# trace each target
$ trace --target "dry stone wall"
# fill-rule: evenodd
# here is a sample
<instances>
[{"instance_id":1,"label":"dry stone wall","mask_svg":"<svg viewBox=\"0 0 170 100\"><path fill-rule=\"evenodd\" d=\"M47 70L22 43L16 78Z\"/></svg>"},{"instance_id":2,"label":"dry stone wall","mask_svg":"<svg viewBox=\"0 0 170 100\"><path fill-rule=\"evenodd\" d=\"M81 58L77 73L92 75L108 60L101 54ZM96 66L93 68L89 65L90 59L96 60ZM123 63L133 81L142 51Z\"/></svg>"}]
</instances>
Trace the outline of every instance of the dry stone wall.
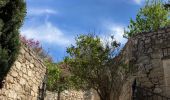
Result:
<instances>
[{"instance_id":1,"label":"dry stone wall","mask_svg":"<svg viewBox=\"0 0 170 100\"><path fill-rule=\"evenodd\" d=\"M123 61L127 64L128 64L132 73L131 77L133 76L137 81L137 85L141 87L149 90L155 93L157 93L167 97L170 97L170 27L166 28L164 28L157 30L159 31L154 32L140 33L135 36L134 37L129 39L126 45L123 49L122 53L121 53L123 57ZM122 88L122 93L124 93L120 95L121 100L130 100L132 99L127 99L127 96L125 95L131 95L129 94L133 92L129 92L130 88L131 90L132 88L133 80L131 85L130 83L128 87L126 82L124 85L127 87L124 88ZM123 91L125 90L125 88L127 89L127 91Z\"/></svg>"},{"instance_id":2,"label":"dry stone wall","mask_svg":"<svg viewBox=\"0 0 170 100\"><path fill-rule=\"evenodd\" d=\"M81 91L69 90L65 90L67 91L63 91L60 95L61 100L94 100L93 93L92 91ZM46 100L57 100L58 94L54 92L47 91L46 94L47 95L45 99Z\"/></svg>"},{"instance_id":3,"label":"dry stone wall","mask_svg":"<svg viewBox=\"0 0 170 100\"><path fill-rule=\"evenodd\" d=\"M39 95L38 95L40 91L39 91L41 87L43 82L42 82L44 78L46 72L46 68L43 64L43 63L33 51L25 46L22 46L20 50L20 54L19 54L18 58L11 68L6 77L4 80L4 85L2 89L0 89L0 100L37 100Z\"/></svg>"},{"instance_id":4,"label":"dry stone wall","mask_svg":"<svg viewBox=\"0 0 170 100\"><path fill-rule=\"evenodd\" d=\"M135 64L134 64L137 69L138 73L136 74L138 83L141 87L143 87L147 88L156 93L158 93L167 96L170 94L170 92L166 93L165 88L170 88L170 87L167 87L165 83L165 74L164 73L166 69L163 67L163 63L164 59L170 59L166 57L168 57L168 53L167 55L164 55L163 51L164 49L168 49L170 46L170 28L169 28L160 29L160 30L156 32L143 33L138 35L131 39L132 44L133 46L132 50L135 62ZM166 76L166 77L170 77L170 72L168 76Z\"/></svg>"}]
</instances>

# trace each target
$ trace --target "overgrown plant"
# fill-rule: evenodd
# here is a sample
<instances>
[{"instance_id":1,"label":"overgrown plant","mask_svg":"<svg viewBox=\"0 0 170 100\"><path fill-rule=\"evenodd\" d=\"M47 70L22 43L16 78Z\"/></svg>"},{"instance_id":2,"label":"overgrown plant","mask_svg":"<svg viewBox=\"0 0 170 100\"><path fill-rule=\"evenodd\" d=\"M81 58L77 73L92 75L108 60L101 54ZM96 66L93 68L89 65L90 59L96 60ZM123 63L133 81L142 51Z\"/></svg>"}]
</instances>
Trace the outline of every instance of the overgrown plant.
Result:
<instances>
[{"instance_id":1,"label":"overgrown plant","mask_svg":"<svg viewBox=\"0 0 170 100\"><path fill-rule=\"evenodd\" d=\"M137 15L136 14L136 18L135 20L131 19L130 20L130 25L129 25L127 30L125 30L125 34L124 36L128 38L129 37L133 36L135 34L143 32L155 31L159 29L160 28L170 25L169 14L169 9L168 9L164 7L164 2L163 4L162 0L146 0L146 3L144 7L140 9Z\"/></svg>"},{"instance_id":2,"label":"overgrown plant","mask_svg":"<svg viewBox=\"0 0 170 100\"><path fill-rule=\"evenodd\" d=\"M26 7L25 0L0 0L0 59L0 81L2 81L4 77L7 73L11 66L15 60L18 54L19 49L20 45L19 38L19 29L21 26L23 22L26 12Z\"/></svg>"},{"instance_id":3,"label":"overgrown plant","mask_svg":"<svg viewBox=\"0 0 170 100\"><path fill-rule=\"evenodd\" d=\"M115 56L115 52L120 45L120 44L113 39L111 43L110 42L105 44L103 44L98 36L93 35L89 34L90 35L81 35L76 38L76 44L71 46L67 48L67 52L69 56L65 58L65 63L67 63L70 69L72 75L77 78L76 81L80 80L79 81L80 86L81 86L88 89L92 88L97 91L98 95L99 95L101 100L118 100L118 96L122 86L122 84L124 80L121 75L120 69L123 69L121 61L117 60L116 60Z\"/></svg>"}]
</instances>

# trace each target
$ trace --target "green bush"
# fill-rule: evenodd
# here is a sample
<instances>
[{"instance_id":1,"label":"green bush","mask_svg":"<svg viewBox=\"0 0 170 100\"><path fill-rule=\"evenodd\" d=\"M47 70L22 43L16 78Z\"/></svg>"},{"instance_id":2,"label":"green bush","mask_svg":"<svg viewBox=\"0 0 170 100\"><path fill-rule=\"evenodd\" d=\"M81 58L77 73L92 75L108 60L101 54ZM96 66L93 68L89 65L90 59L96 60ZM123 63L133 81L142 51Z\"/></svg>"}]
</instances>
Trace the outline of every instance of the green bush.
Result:
<instances>
[{"instance_id":1,"label":"green bush","mask_svg":"<svg viewBox=\"0 0 170 100\"><path fill-rule=\"evenodd\" d=\"M17 56L19 49L20 45L19 36L19 29L21 26L23 22L26 12L26 7L25 0L0 0L0 81L2 81L3 77L6 75Z\"/></svg>"}]
</instances>

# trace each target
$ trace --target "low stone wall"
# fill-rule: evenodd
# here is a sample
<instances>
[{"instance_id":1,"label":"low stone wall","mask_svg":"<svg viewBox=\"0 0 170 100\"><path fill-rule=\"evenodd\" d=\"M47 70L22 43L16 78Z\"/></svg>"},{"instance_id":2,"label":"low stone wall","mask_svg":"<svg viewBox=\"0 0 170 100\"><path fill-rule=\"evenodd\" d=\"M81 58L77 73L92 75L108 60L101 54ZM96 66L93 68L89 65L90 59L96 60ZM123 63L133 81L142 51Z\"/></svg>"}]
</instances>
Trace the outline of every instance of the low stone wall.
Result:
<instances>
[{"instance_id":1,"label":"low stone wall","mask_svg":"<svg viewBox=\"0 0 170 100\"><path fill-rule=\"evenodd\" d=\"M46 68L43 64L43 63L36 55L32 50L27 48L28 47L22 46L18 58L11 68L6 77L4 80L4 85L2 89L0 89L0 100L37 100L38 98L39 88L42 84L43 83L42 81L44 78L46 72Z\"/></svg>"},{"instance_id":2,"label":"low stone wall","mask_svg":"<svg viewBox=\"0 0 170 100\"><path fill-rule=\"evenodd\" d=\"M80 91L68 90L70 91L65 91L60 94L61 100L94 100L92 96L92 92L90 91L82 92L84 91ZM46 97L45 100L57 100L58 94L54 92L47 91L46 93Z\"/></svg>"}]
</instances>

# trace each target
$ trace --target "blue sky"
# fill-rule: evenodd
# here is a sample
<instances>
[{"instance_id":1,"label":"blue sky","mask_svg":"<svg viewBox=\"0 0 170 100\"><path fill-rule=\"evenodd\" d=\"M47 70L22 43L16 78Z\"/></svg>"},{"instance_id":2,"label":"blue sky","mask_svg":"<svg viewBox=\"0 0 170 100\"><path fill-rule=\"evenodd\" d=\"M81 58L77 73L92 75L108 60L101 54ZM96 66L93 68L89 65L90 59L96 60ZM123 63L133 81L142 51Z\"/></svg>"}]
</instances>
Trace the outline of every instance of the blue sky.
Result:
<instances>
[{"instance_id":1,"label":"blue sky","mask_svg":"<svg viewBox=\"0 0 170 100\"><path fill-rule=\"evenodd\" d=\"M94 32L99 35L102 39L106 39L113 34L114 34L116 39L124 44L127 41L122 37L124 28L128 25L130 18L134 18L140 7L142 7L144 0L26 0L27 4L27 15L23 26L21 29L21 34L31 39L32 38L40 41L45 50L47 50L51 56L52 56L55 61L61 61L66 54L66 49L70 44L74 44L74 39L76 35L81 34L85 34L90 32Z\"/></svg>"}]
</instances>

